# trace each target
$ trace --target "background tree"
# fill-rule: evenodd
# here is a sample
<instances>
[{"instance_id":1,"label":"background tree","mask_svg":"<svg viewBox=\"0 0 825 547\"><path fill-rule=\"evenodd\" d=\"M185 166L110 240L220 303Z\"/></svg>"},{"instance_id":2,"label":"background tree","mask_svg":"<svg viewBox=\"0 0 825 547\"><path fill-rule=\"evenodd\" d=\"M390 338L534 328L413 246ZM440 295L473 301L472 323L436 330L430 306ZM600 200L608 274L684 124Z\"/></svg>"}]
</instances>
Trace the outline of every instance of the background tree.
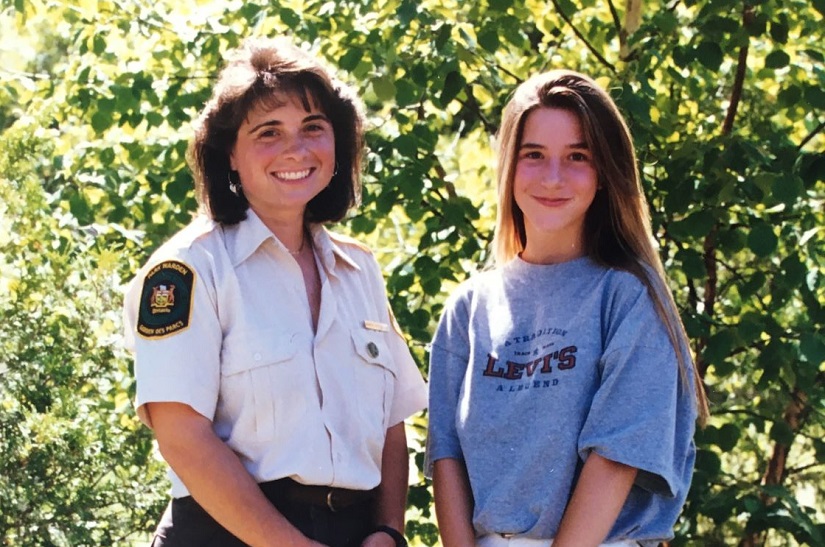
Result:
<instances>
[{"instance_id":1,"label":"background tree","mask_svg":"<svg viewBox=\"0 0 825 547\"><path fill-rule=\"evenodd\" d=\"M712 400L711 425L696 436L700 449L694 485L673 545L825 545L823 487L825 404L825 212L825 3L821 0L675 0L668 2L561 0L482 0L476 3L439 0L239 1L103 0L56 4L3 0L0 84L0 225L0 311L0 441L0 532L7 545L116 545L144 537L167 494L148 432L134 420L130 363L119 343L119 287L154 248L189 220L196 206L184 157L192 118L206 100L223 53L249 35L289 33L328 59L364 96L372 123L363 207L342 227L374 246L385 270L394 309L424 371L427 344L447 291L486 263L495 203L490 145L504 103L517 83L536 71L563 65L592 75L609 90L630 121L662 254ZM418 473L411 490L408 534L423 545L436 543L429 488ZM413 420L412 455L420 466L426 415Z\"/></svg>"}]
</instances>

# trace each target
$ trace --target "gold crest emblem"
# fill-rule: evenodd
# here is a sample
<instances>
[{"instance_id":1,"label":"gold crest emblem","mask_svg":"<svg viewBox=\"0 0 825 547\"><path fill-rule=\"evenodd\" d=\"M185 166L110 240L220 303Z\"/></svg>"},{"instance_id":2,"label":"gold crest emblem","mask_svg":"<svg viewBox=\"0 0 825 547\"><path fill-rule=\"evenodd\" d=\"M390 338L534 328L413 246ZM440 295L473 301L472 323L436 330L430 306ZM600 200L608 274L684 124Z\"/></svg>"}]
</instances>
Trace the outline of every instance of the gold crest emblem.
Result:
<instances>
[{"instance_id":1,"label":"gold crest emblem","mask_svg":"<svg viewBox=\"0 0 825 547\"><path fill-rule=\"evenodd\" d=\"M175 297L174 292L175 288L175 284L165 285L161 284L153 287L153 290L150 301L150 306L153 314L164 313L170 313L175 303Z\"/></svg>"}]
</instances>

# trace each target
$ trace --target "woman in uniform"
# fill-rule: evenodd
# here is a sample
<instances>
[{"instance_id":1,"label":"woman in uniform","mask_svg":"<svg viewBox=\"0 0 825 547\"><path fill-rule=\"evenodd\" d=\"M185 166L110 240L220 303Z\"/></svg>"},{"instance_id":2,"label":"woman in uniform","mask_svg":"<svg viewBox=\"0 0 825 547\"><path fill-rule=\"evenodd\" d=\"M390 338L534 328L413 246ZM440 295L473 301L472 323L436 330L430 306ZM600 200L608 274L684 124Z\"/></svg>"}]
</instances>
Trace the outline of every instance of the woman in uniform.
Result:
<instances>
[{"instance_id":1,"label":"woman in uniform","mask_svg":"<svg viewBox=\"0 0 825 547\"><path fill-rule=\"evenodd\" d=\"M189 153L201 214L156 251L131 284L125 302L126 337L135 354L138 416L154 432L162 455L169 465L173 498L157 529L153 546L402 546L409 460L403 420L426 405L426 387L390 311L379 265L365 245L328 231L323 224L340 220L359 201L363 135L363 110L355 95L315 58L284 40L250 40L232 53L198 122Z\"/></svg>"}]
</instances>

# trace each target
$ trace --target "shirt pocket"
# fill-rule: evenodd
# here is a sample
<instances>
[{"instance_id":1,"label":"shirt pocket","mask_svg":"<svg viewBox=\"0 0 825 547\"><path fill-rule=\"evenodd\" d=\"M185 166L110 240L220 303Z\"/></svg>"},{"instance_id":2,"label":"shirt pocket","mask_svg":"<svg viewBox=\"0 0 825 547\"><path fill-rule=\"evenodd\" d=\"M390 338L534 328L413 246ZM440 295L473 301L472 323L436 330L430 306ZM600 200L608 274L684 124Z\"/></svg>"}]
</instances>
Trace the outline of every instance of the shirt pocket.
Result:
<instances>
[{"instance_id":1,"label":"shirt pocket","mask_svg":"<svg viewBox=\"0 0 825 547\"><path fill-rule=\"evenodd\" d=\"M299 347L297 335L274 331L251 331L241 334L235 344L225 346L221 371L221 394L228 419L232 426L228 441L231 446L257 441L268 441L274 438L279 427L275 419L283 420L282 409L290 409L290 413L300 413L305 403L299 391L312 388L303 384L300 377L301 371L297 357Z\"/></svg>"},{"instance_id":2,"label":"shirt pocket","mask_svg":"<svg viewBox=\"0 0 825 547\"><path fill-rule=\"evenodd\" d=\"M356 380L359 391L359 413L363 422L379 428L382 434L387 429L392 406L396 376L393 359L388 345L385 339L386 333L361 329L355 329L350 332L353 348L358 357L356 365Z\"/></svg>"}]
</instances>

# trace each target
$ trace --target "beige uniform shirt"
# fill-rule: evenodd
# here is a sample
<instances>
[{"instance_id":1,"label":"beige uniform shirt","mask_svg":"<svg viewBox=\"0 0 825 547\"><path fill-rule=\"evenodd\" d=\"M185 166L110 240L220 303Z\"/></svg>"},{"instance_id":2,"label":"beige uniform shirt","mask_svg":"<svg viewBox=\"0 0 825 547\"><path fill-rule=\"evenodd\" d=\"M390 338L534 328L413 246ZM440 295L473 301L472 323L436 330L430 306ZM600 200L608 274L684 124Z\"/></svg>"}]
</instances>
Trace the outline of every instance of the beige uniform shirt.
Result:
<instances>
[{"instance_id":1,"label":"beige uniform shirt","mask_svg":"<svg viewBox=\"0 0 825 547\"><path fill-rule=\"evenodd\" d=\"M322 226L313 226L312 235L322 286L317 330L314 334L302 275L296 260L250 209L247 220L233 226L223 226L201 216L158 250L129 286L124 308L127 344L134 350L138 415L147 423L143 405L150 402L181 402L211 420L216 434L234 450L258 483L289 476L302 483L368 490L380 484L381 459L386 430L426 406L426 386L391 315L379 266L370 251L355 241L329 233ZM189 495L187 489L170 469L173 497Z\"/></svg>"}]
</instances>

